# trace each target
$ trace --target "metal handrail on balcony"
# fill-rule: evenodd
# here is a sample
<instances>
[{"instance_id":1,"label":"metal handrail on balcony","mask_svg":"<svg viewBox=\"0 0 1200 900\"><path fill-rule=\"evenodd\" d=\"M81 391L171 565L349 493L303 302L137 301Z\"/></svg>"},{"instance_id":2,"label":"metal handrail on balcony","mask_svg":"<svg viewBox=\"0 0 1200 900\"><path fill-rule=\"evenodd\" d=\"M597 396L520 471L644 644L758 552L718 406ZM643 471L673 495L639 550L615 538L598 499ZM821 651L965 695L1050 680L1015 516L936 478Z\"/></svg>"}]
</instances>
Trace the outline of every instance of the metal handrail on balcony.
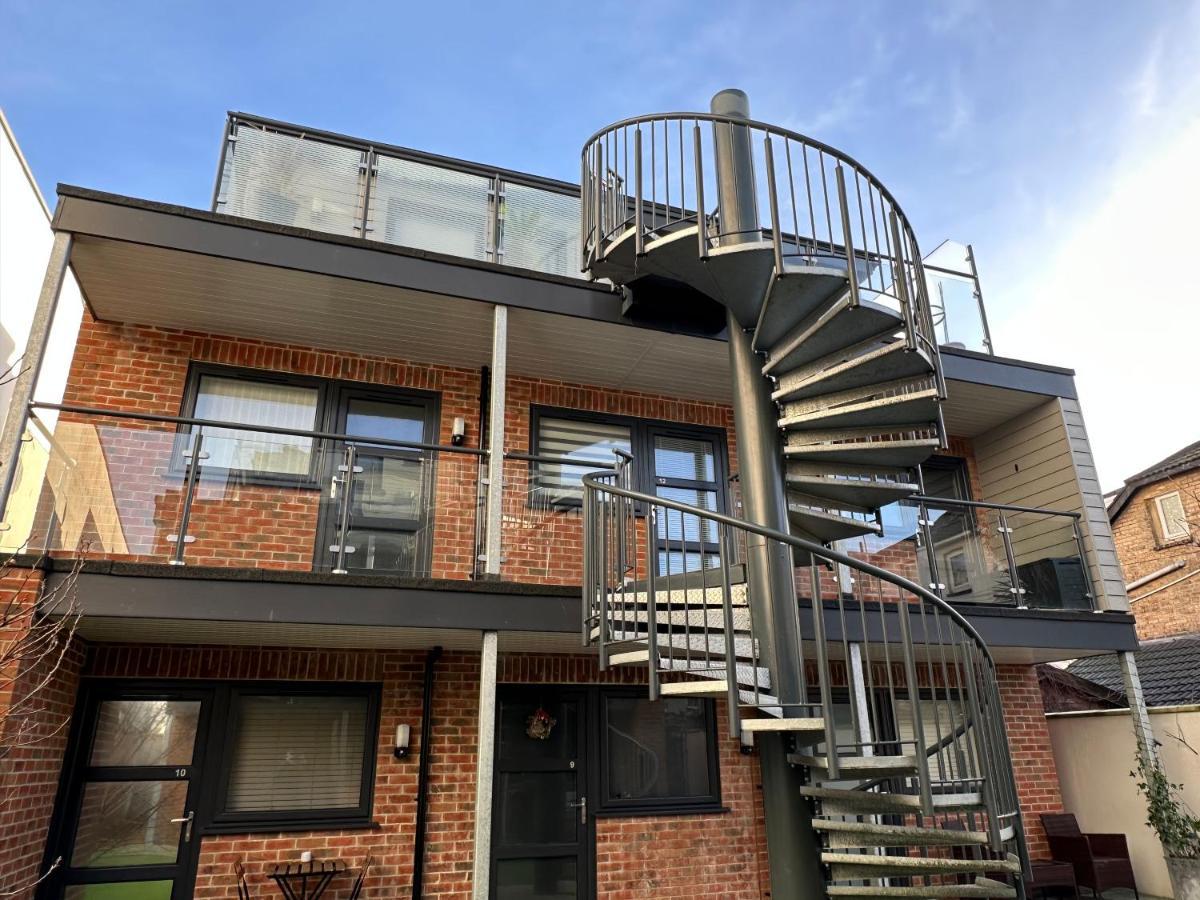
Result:
<instances>
[{"instance_id":1,"label":"metal handrail on balcony","mask_svg":"<svg viewBox=\"0 0 1200 900\"><path fill-rule=\"evenodd\" d=\"M585 142L581 160L583 183L581 264L586 270L599 262L632 231L636 253L641 254L647 241L695 226L698 257L702 259L729 246L760 241L772 246L776 271L785 275L789 265L845 266L853 303L866 298L895 308L903 316L910 349L926 351L935 365L940 393L945 393L920 251L913 229L893 195L869 170L848 155L820 141L768 123L711 113L667 112L628 118L598 131ZM717 143L731 140L734 133L742 135L751 155L749 176L734 185L743 220L736 231L727 228L718 215L709 211L717 198Z\"/></svg>"},{"instance_id":2,"label":"metal handrail on balcony","mask_svg":"<svg viewBox=\"0 0 1200 900\"><path fill-rule=\"evenodd\" d=\"M475 577L479 545L479 511L484 483L478 462L489 454L485 449L298 428L240 423L202 418L35 402L29 409L59 412L54 451L47 468L69 465L80 474L68 485L52 484L47 470L39 502L45 550L72 550L75 536L95 532L107 537L105 550L113 555L137 559L165 557L170 565L183 565L198 537L190 533L202 489L206 490L206 518L200 529L211 540L205 556L223 566L241 561L253 566L295 568L312 552L314 560L326 557L322 549L310 546L318 539L318 512L325 523L320 533L329 535L330 572L348 573L347 555L354 551L347 538L356 525L351 509L358 483L363 476L362 456L387 453L400 471L384 472L381 460L369 478L391 482L391 490L401 492L381 499L393 507L407 503L414 521L424 522L421 540L430 541L439 502L453 508L455 529L472 532L473 546L454 562L458 577ZM279 467L231 465L239 455L255 460L273 455L303 464ZM451 471L444 480L433 471L437 460L471 460L462 472ZM104 430L88 421L96 418L131 423ZM50 533L61 528L69 510L72 526L58 541ZM310 495L314 488L320 492L320 500L279 499L294 494ZM450 495L463 488L472 496L457 499ZM324 478L330 479L327 497Z\"/></svg>"},{"instance_id":3,"label":"metal handrail on balcony","mask_svg":"<svg viewBox=\"0 0 1200 900\"><path fill-rule=\"evenodd\" d=\"M941 345L991 354L995 353L973 246L946 240L924 258L923 265L935 328ZM961 247L961 256L956 264L949 251Z\"/></svg>"},{"instance_id":4,"label":"metal handrail on balcony","mask_svg":"<svg viewBox=\"0 0 1200 900\"><path fill-rule=\"evenodd\" d=\"M948 596L947 573L940 571L933 513L938 510L961 510L996 516L993 529L1000 537L1004 554L1003 565L1009 583L999 588L1009 593L1013 605L1025 609L1035 588L1025 586L1036 576L1029 573L1038 563L1048 563L1054 569L1066 564L1072 569L1077 567L1082 596L1088 609L1095 610L1095 594L1081 524L1082 514L1078 512L982 501L915 495L900 503L916 506L920 533L930 580L929 587L943 597ZM1036 535L1017 534L1027 529L1032 532L1030 517L1043 524ZM1069 543L1077 557L1063 556L1063 543ZM1056 556L1046 556L1047 551L1057 548ZM1069 528L1069 535L1062 534L1062 528Z\"/></svg>"},{"instance_id":5,"label":"metal handrail on balcony","mask_svg":"<svg viewBox=\"0 0 1200 900\"><path fill-rule=\"evenodd\" d=\"M583 278L577 266L579 187L569 183L388 144L367 141L231 111L224 134L212 204L212 211L509 265L552 275Z\"/></svg>"}]
</instances>

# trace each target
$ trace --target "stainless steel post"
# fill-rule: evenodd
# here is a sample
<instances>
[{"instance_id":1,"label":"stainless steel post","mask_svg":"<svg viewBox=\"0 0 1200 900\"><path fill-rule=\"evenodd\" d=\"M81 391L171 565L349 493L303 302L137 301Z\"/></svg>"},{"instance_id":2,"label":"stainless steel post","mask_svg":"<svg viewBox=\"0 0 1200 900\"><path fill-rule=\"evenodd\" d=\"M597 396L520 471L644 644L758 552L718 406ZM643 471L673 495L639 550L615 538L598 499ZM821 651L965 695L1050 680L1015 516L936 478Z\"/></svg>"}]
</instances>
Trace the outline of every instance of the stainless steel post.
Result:
<instances>
[{"instance_id":1,"label":"stainless steel post","mask_svg":"<svg viewBox=\"0 0 1200 900\"><path fill-rule=\"evenodd\" d=\"M782 472L777 410L749 336L731 312L727 318L744 515L749 522L785 532L789 530ZM808 806L799 800L803 774L787 762L786 734L761 734L758 740L773 898L823 898L824 884L819 865L819 847ZM751 534L747 549L748 589L757 635L770 670L772 685L784 706L783 713L799 714L794 705L808 702L802 691L798 613L790 548ZM721 240L723 245L755 239L758 223L754 185L753 157L748 128L716 123L714 129ZM744 91L724 90L713 97L710 110L715 114L749 120L749 101ZM813 615L821 614L817 604Z\"/></svg>"}]
</instances>

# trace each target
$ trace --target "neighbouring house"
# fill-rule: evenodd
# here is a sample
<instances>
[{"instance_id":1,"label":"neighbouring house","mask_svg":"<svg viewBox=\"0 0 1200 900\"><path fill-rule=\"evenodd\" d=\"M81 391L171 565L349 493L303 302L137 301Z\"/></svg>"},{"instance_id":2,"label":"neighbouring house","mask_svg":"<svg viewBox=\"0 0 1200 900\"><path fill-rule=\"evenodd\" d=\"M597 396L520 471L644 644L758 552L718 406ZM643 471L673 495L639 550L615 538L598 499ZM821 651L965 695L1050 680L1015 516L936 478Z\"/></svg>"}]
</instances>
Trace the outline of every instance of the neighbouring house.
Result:
<instances>
[{"instance_id":1,"label":"neighbouring house","mask_svg":"<svg viewBox=\"0 0 1200 900\"><path fill-rule=\"evenodd\" d=\"M1110 520L1140 636L1144 641L1200 632L1200 554L1200 440L1180 450L1126 480L1122 488L1111 497L1108 506Z\"/></svg>"},{"instance_id":2,"label":"neighbouring house","mask_svg":"<svg viewBox=\"0 0 1200 900\"><path fill-rule=\"evenodd\" d=\"M18 604L76 579L77 629L52 672L35 659L16 667L11 704L34 692L46 739L0 762L0 788L20 795L20 814L0 813L0 871L49 898L235 898L235 862L261 896L277 866L373 862L364 897L724 897L877 896L881 877L944 896L947 874L979 879L970 896L1014 899L1026 863L1049 855L1037 814L1063 809L1036 666L1135 650L1136 636L1071 369L994 354L972 252L946 244L927 265L898 200L858 162L818 141L747 119L743 95L722 92L712 113L649 115L604 128L583 143L577 184L231 112L211 209L198 210L60 184L53 233L88 301L62 404L41 402L29 377L14 389L26 429L57 410L55 441L38 492L30 550L7 574ZM27 451L10 439L0 457L10 467Z\"/></svg>"}]
</instances>

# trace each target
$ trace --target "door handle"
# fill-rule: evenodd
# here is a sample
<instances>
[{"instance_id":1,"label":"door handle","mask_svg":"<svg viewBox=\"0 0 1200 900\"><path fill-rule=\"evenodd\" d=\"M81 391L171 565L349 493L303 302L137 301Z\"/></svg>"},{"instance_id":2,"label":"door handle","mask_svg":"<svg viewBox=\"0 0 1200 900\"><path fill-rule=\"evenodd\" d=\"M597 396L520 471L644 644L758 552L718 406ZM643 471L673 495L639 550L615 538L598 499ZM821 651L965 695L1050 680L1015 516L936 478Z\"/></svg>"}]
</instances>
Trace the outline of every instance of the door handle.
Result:
<instances>
[{"instance_id":1,"label":"door handle","mask_svg":"<svg viewBox=\"0 0 1200 900\"><path fill-rule=\"evenodd\" d=\"M586 795L576 802L569 802L565 805L570 808L578 808L580 811L580 824L587 824L587 802Z\"/></svg>"},{"instance_id":2,"label":"door handle","mask_svg":"<svg viewBox=\"0 0 1200 900\"><path fill-rule=\"evenodd\" d=\"M189 811L186 816L178 818L174 818L169 821L173 824L184 824L182 839L185 843L190 841L194 816L194 811Z\"/></svg>"}]
</instances>

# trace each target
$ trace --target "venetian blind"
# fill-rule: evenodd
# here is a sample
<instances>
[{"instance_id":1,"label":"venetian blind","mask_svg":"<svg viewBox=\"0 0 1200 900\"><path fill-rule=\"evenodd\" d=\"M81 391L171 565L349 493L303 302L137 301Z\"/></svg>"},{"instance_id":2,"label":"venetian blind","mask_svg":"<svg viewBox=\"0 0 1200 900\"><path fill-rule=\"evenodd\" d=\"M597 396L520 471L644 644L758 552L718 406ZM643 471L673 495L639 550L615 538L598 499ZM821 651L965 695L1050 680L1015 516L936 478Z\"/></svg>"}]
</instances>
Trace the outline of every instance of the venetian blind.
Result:
<instances>
[{"instance_id":1,"label":"venetian blind","mask_svg":"<svg viewBox=\"0 0 1200 900\"><path fill-rule=\"evenodd\" d=\"M631 451L631 435L629 426L549 417L541 417L538 421L537 454L543 456L568 458L580 464L539 464L537 471L537 488L540 495L550 501L582 498L581 478L584 474L599 469L595 462L610 467L616 460L613 450Z\"/></svg>"},{"instance_id":2,"label":"venetian blind","mask_svg":"<svg viewBox=\"0 0 1200 900\"><path fill-rule=\"evenodd\" d=\"M367 736L368 701L362 696L251 696L239 698L237 724L226 805L227 812L347 809L357 808L360 803Z\"/></svg>"}]
</instances>

